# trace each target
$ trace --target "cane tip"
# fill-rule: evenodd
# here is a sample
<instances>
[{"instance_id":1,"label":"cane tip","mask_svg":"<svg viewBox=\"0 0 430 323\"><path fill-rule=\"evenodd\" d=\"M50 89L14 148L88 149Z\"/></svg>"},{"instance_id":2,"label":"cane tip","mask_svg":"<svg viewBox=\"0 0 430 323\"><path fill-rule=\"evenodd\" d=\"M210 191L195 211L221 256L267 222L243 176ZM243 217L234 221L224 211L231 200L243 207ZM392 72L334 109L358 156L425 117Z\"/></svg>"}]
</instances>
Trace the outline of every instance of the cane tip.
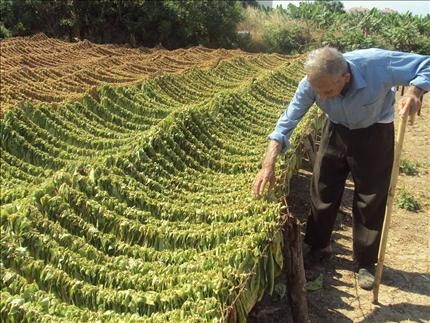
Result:
<instances>
[{"instance_id":1,"label":"cane tip","mask_svg":"<svg viewBox=\"0 0 430 323\"><path fill-rule=\"evenodd\" d=\"M380 305L379 301L377 300L379 299L373 299L373 300L372 304L376 305Z\"/></svg>"}]
</instances>

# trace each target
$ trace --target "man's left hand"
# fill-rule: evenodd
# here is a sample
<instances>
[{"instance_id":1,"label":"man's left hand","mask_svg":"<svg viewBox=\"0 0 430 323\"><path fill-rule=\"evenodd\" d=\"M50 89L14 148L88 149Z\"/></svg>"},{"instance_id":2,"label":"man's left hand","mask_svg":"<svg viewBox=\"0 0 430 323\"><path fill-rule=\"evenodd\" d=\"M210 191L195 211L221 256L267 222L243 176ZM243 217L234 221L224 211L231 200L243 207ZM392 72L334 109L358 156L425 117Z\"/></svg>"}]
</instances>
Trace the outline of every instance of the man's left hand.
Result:
<instances>
[{"instance_id":1,"label":"man's left hand","mask_svg":"<svg viewBox=\"0 0 430 323\"><path fill-rule=\"evenodd\" d=\"M401 98L399 102L400 111L399 112L402 116L406 114L407 115L412 116L416 114L421 108L422 103L421 100L421 96L423 95L423 91L421 89L414 86L410 86L406 92Z\"/></svg>"},{"instance_id":2,"label":"man's left hand","mask_svg":"<svg viewBox=\"0 0 430 323\"><path fill-rule=\"evenodd\" d=\"M406 95L405 93L405 95L401 97L399 104L400 104L400 110L399 112L402 116L406 114L410 116L416 114L421 108L421 102L420 97L415 96L411 95Z\"/></svg>"}]
</instances>

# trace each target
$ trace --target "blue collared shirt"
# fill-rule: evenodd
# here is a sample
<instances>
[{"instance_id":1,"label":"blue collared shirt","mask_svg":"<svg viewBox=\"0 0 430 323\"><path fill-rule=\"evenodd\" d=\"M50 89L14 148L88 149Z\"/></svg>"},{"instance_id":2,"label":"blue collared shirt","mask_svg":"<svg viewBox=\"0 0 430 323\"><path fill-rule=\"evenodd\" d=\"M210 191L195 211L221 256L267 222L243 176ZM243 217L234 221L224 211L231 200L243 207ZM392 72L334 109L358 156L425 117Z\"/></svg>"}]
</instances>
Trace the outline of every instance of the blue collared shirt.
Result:
<instances>
[{"instance_id":1,"label":"blue collared shirt","mask_svg":"<svg viewBox=\"0 0 430 323\"><path fill-rule=\"evenodd\" d=\"M274 131L268 137L282 143L282 153L289 148L289 139L292 132L309 108L315 103L321 108L332 122L343 125L351 129L365 128L375 123L385 123L394 121L394 111L395 91L394 86L407 85L413 85L425 91L430 91L430 56L385 50L373 48L353 51L343 54L349 65L352 76L352 82L345 94L331 99L320 99L310 85L306 77L301 80L295 93L288 107L282 114L277 123Z\"/></svg>"}]
</instances>

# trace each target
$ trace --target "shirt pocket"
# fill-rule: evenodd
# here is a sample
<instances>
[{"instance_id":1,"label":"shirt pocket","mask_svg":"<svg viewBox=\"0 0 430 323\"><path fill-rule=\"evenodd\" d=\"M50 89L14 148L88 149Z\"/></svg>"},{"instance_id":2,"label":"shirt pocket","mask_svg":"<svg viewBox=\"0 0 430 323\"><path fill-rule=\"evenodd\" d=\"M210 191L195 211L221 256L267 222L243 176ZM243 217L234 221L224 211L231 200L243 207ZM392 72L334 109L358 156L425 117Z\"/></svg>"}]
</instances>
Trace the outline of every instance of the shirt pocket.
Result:
<instances>
[{"instance_id":1,"label":"shirt pocket","mask_svg":"<svg viewBox=\"0 0 430 323\"><path fill-rule=\"evenodd\" d=\"M352 119L355 128L364 128L369 126L379 121L379 117L384 105L385 97L379 97L374 101L370 103L361 106L353 110Z\"/></svg>"}]
</instances>

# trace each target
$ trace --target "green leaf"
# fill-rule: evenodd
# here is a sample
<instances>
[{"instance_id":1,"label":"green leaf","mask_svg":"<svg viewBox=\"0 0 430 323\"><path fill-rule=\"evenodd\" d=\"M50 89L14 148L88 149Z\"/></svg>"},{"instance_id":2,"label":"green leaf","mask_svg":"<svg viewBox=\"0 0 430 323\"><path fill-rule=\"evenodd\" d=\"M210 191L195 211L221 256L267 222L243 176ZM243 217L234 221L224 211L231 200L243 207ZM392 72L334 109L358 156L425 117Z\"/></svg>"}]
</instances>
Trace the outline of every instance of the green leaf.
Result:
<instances>
[{"instance_id":1,"label":"green leaf","mask_svg":"<svg viewBox=\"0 0 430 323\"><path fill-rule=\"evenodd\" d=\"M319 276L312 281L308 281L306 284L306 290L309 291L316 291L320 289L322 289L323 285L323 276L322 272Z\"/></svg>"},{"instance_id":2,"label":"green leaf","mask_svg":"<svg viewBox=\"0 0 430 323\"><path fill-rule=\"evenodd\" d=\"M277 283L274 288L274 294L278 296L280 298L278 299L283 299L286 293L287 289L286 285L283 283Z\"/></svg>"}]
</instances>

